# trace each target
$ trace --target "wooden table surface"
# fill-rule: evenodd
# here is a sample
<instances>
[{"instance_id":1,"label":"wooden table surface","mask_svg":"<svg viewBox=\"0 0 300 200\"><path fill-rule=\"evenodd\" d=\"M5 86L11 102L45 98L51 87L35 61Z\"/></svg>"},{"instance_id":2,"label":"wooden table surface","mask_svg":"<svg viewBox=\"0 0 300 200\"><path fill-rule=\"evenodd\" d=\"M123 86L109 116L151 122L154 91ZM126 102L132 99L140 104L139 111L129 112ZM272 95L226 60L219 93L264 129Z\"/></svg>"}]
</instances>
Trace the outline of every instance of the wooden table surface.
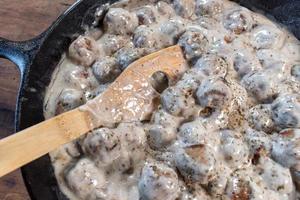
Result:
<instances>
[{"instance_id":1,"label":"wooden table surface","mask_svg":"<svg viewBox=\"0 0 300 200\"><path fill-rule=\"evenodd\" d=\"M0 37L1 37L13 40L24 40L29 39L37 35L47 28L64 10L72 4L76 0L0 0ZM8 135L14 131L14 113L19 81L19 74L17 68L11 63L6 60L0 58L0 139ZM0 178L0 200L28 200L30 199L28 195L19 170L18 170L4 177Z\"/></svg>"}]
</instances>

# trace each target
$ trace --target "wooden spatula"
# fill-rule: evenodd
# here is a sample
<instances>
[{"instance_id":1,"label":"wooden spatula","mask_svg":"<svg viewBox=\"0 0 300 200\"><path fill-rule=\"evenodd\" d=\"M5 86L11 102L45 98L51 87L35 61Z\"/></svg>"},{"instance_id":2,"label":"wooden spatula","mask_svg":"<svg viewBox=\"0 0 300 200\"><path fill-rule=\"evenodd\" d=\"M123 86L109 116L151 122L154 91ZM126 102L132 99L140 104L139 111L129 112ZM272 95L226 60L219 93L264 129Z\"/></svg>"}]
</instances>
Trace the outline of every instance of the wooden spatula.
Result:
<instances>
[{"instance_id":1,"label":"wooden spatula","mask_svg":"<svg viewBox=\"0 0 300 200\"><path fill-rule=\"evenodd\" d=\"M155 107L153 100L159 95L150 84L150 79L154 73L160 71L167 75L170 81L176 80L186 69L186 63L179 46L173 46L149 55L140 59L132 64L109 86L107 90L85 105L81 107L65 113L43 122L19 132L9 137L0 140L0 177L44 155L62 145L71 141L96 128L122 122L126 122L141 121L149 118Z\"/></svg>"}]
</instances>

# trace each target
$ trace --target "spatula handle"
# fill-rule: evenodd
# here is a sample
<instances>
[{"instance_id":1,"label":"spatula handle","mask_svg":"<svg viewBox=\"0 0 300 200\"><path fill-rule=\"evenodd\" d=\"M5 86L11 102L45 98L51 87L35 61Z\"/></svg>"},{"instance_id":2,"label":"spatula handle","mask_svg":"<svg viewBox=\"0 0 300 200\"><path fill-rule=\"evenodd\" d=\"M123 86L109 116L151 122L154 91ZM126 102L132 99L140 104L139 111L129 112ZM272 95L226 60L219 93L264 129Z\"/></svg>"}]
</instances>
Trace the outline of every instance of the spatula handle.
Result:
<instances>
[{"instance_id":1,"label":"spatula handle","mask_svg":"<svg viewBox=\"0 0 300 200\"><path fill-rule=\"evenodd\" d=\"M88 116L86 112L78 111L80 110L76 109L58 116L26 129L15 134L9 137L0 140L0 177L44 155L62 145L66 143L70 142L81 135L87 133L91 128L89 125Z\"/></svg>"}]
</instances>

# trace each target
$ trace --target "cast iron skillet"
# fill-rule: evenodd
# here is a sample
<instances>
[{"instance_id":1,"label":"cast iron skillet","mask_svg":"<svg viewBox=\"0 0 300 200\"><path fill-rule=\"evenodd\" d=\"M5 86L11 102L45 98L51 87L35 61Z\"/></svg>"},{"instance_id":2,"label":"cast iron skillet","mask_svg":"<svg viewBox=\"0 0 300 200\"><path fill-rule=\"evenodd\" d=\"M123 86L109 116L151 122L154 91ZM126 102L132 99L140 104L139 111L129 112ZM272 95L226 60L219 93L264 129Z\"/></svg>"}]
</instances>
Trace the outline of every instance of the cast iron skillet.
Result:
<instances>
[{"instance_id":1,"label":"cast iron skillet","mask_svg":"<svg viewBox=\"0 0 300 200\"><path fill-rule=\"evenodd\" d=\"M43 113L43 100L46 86L50 83L51 76L61 57L62 53L66 51L71 42L80 34L84 33L86 27L94 25L94 14L97 8L107 3L112 3L118 0L80 0L68 9L52 26L39 36L31 40L22 42L13 42L0 38L0 56L9 59L18 65L21 75L21 81L15 117L15 127L16 131L21 130L40 122L44 120ZM22 173L28 190L30 195L33 200L65 200L67 199L60 191L57 184L50 161L49 156L44 156L22 168ZM300 39L300 0L236 0L250 9L254 7L265 10L272 15L280 22L288 26L293 33ZM101 26L101 18L99 22Z\"/></svg>"}]
</instances>

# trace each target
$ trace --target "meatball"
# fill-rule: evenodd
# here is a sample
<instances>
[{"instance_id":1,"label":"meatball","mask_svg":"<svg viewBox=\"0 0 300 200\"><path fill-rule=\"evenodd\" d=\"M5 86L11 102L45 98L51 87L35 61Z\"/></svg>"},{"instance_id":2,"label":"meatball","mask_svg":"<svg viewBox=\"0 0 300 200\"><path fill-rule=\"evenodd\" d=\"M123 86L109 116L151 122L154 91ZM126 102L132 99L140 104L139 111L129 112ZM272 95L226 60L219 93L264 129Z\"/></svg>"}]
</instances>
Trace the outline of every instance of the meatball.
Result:
<instances>
[{"instance_id":1,"label":"meatball","mask_svg":"<svg viewBox=\"0 0 300 200\"><path fill-rule=\"evenodd\" d=\"M206 77L201 71L195 68L191 68L193 69L189 69L183 76L181 80L177 82L177 87L182 89L185 91L191 91L191 93L194 93L197 89L198 87L201 83Z\"/></svg>"},{"instance_id":2,"label":"meatball","mask_svg":"<svg viewBox=\"0 0 300 200\"><path fill-rule=\"evenodd\" d=\"M90 160L86 158L84 158L80 160L73 166L69 166L65 172L65 178L67 186L81 199L91 199L89 200L105 199L105 195L104 194L106 187L106 178L102 171L98 170L94 163Z\"/></svg>"},{"instance_id":3,"label":"meatball","mask_svg":"<svg viewBox=\"0 0 300 200\"><path fill-rule=\"evenodd\" d=\"M297 94L286 94L278 97L272 104L272 117L276 125L280 127L281 128L300 128L300 96Z\"/></svg>"},{"instance_id":4,"label":"meatball","mask_svg":"<svg viewBox=\"0 0 300 200\"><path fill-rule=\"evenodd\" d=\"M268 154L271 150L271 139L265 132L253 130L253 129L250 128L246 130L245 139L248 145L252 159L254 159L251 161L255 164L257 161L255 156L259 156L262 154Z\"/></svg>"},{"instance_id":5,"label":"meatball","mask_svg":"<svg viewBox=\"0 0 300 200\"><path fill-rule=\"evenodd\" d=\"M106 34L99 40L99 44L103 49L104 51L107 56L110 56L120 49L124 47L129 41L126 37L119 35Z\"/></svg>"},{"instance_id":6,"label":"meatball","mask_svg":"<svg viewBox=\"0 0 300 200\"><path fill-rule=\"evenodd\" d=\"M250 175L245 172L237 171L235 171L231 176L228 181L226 188L225 194L230 198L228 199L237 200L247 200L251 199L249 195L253 195L254 196L252 189L251 185L253 180L248 181ZM252 198L255 199L259 199L261 198L257 198L257 194L256 196L255 194L256 198ZM254 186L258 187L255 183Z\"/></svg>"},{"instance_id":7,"label":"meatball","mask_svg":"<svg viewBox=\"0 0 300 200\"><path fill-rule=\"evenodd\" d=\"M271 159L268 157L262 157L259 162L257 166L257 172L262 175L261 176L268 187L270 189L279 193L284 194L288 194L294 191L294 185L292 179L289 169L286 168L275 162Z\"/></svg>"},{"instance_id":8,"label":"meatball","mask_svg":"<svg viewBox=\"0 0 300 200\"><path fill-rule=\"evenodd\" d=\"M250 73L244 76L241 82L241 83L246 89L246 90L254 96L258 102L267 103L271 102L278 96L279 90L276 77L276 74L274 78L274 73L275 72L271 73L268 71L260 71L256 72Z\"/></svg>"},{"instance_id":9,"label":"meatball","mask_svg":"<svg viewBox=\"0 0 300 200\"><path fill-rule=\"evenodd\" d=\"M258 104L250 109L247 114L247 120L251 127L259 131L263 131L267 133L273 133L271 132L275 130L275 125L272 119L272 116L271 105L267 104Z\"/></svg>"},{"instance_id":10,"label":"meatball","mask_svg":"<svg viewBox=\"0 0 300 200\"><path fill-rule=\"evenodd\" d=\"M127 149L130 151L131 151L135 150L133 149L144 148L146 141L146 133L144 129L141 125L142 124L134 123L121 123L116 130L118 134L122 137L122 142L126 142Z\"/></svg>"},{"instance_id":11,"label":"meatball","mask_svg":"<svg viewBox=\"0 0 300 200\"><path fill-rule=\"evenodd\" d=\"M279 28L271 26L263 25L265 26L259 26L255 28L252 32L251 39L251 43L254 48L259 49L265 49L274 48L272 47L278 48L278 49L282 47L284 40L285 39L284 34Z\"/></svg>"},{"instance_id":12,"label":"meatball","mask_svg":"<svg viewBox=\"0 0 300 200\"><path fill-rule=\"evenodd\" d=\"M201 84L198 88L196 94L197 101L202 107L206 107L218 109L221 109L225 107L229 104L232 99L232 94L231 90L226 84L223 80L216 78L206 78Z\"/></svg>"},{"instance_id":13,"label":"meatball","mask_svg":"<svg viewBox=\"0 0 300 200\"><path fill-rule=\"evenodd\" d=\"M224 130L220 132L221 140L221 150L226 161L232 166L236 168L240 168L239 167L248 163L249 156L248 153L249 151L247 147L244 143L242 139L242 135L239 134L229 130Z\"/></svg>"},{"instance_id":14,"label":"meatball","mask_svg":"<svg viewBox=\"0 0 300 200\"><path fill-rule=\"evenodd\" d=\"M216 177L208 183L207 188L208 193L209 193L212 198L210 199L217 199L224 194L224 192L227 186L228 178L229 177L231 176L231 169L224 163L222 163L218 168L217 172L216 173Z\"/></svg>"},{"instance_id":15,"label":"meatball","mask_svg":"<svg viewBox=\"0 0 300 200\"><path fill-rule=\"evenodd\" d=\"M196 14L199 16L208 16L213 17L218 14L222 12L223 9L222 2L219 2L219 0L196 0Z\"/></svg>"},{"instance_id":16,"label":"meatball","mask_svg":"<svg viewBox=\"0 0 300 200\"><path fill-rule=\"evenodd\" d=\"M121 72L120 68L119 67L115 58L111 57L105 57L98 60L94 63L92 67L94 76L95 76L100 83L103 84L110 82L112 82Z\"/></svg>"},{"instance_id":17,"label":"meatball","mask_svg":"<svg viewBox=\"0 0 300 200\"><path fill-rule=\"evenodd\" d=\"M258 59L262 66L268 68L273 65L277 63L283 63L284 58L283 57L282 52L281 50L267 49L260 49L256 51L256 55Z\"/></svg>"},{"instance_id":18,"label":"meatball","mask_svg":"<svg viewBox=\"0 0 300 200\"><path fill-rule=\"evenodd\" d=\"M211 180L214 178L215 172L216 163L215 152L209 146L201 144L197 145L195 145L188 147L184 149L178 149L175 154L175 163L182 176L186 179L190 181L195 182L202 184L206 184Z\"/></svg>"},{"instance_id":19,"label":"meatball","mask_svg":"<svg viewBox=\"0 0 300 200\"><path fill-rule=\"evenodd\" d=\"M166 2L162 1L159 1L156 6L159 13L169 18L170 17L175 15L175 12L171 5Z\"/></svg>"},{"instance_id":20,"label":"meatball","mask_svg":"<svg viewBox=\"0 0 300 200\"><path fill-rule=\"evenodd\" d=\"M193 61L197 59L202 56L202 54L206 53L206 52L208 48L208 39L199 31L187 31L181 36L178 43L183 49L186 57L189 61Z\"/></svg>"},{"instance_id":21,"label":"meatball","mask_svg":"<svg viewBox=\"0 0 300 200\"><path fill-rule=\"evenodd\" d=\"M71 159L77 159L81 157L82 155L82 153L80 143L80 139L76 139L78 140L75 140L69 143L63 145L62 147L64 148L65 152L63 154L65 153L66 159L66 160L70 159L71 162ZM59 153L61 153L60 151Z\"/></svg>"},{"instance_id":22,"label":"meatball","mask_svg":"<svg viewBox=\"0 0 300 200\"><path fill-rule=\"evenodd\" d=\"M190 95L192 95L191 92L183 91L185 90L175 87L168 87L161 95L161 103L163 108L171 114L176 116L184 114L184 112L191 108L195 103L194 98Z\"/></svg>"},{"instance_id":23,"label":"meatball","mask_svg":"<svg viewBox=\"0 0 300 200\"><path fill-rule=\"evenodd\" d=\"M75 89L64 89L59 96L58 99L56 110L56 115L60 114L73 109L80 106L80 105L84 104L83 92Z\"/></svg>"},{"instance_id":24,"label":"meatball","mask_svg":"<svg viewBox=\"0 0 300 200\"><path fill-rule=\"evenodd\" d=\"M235 33L236 34L240 34L246 31L249 31L252 27L253 20L251 14L247 9L243 8L244 9L235 9L231 10L225 14L223 21L223 24L225 28Z\"/></svg>"},{"instance_id":25,"label":"meatball","mask_svg":"<svg viewBox=\"0 0 300 200\"><path fill-rule=\"evenodd\" d=\"M271 153L272 157L275 161L288 168L293 167L297 165L299 165L300 155L300 129L286 129L282 131L274 138L272 142L272 149Z\"/></svg>"},{"instance_id":26,"label":"meatball","mask_svg":"<svg viewBox=\"0 0 300 200\"><path fill-rule=\"evenodd\" d=\"M157 163L149 162L151 163L146 163L142 171L141 177L138 184L139 192L142 199L147 200L159 200L163 199L168 200L176 200L179 194L179 187L178 178L176 172L171 168L161 163Z\"/></svg>"},{"instance_id":27,"label":"meatball","mask_svg":"<svg viewBox=\"0 0 300 200\"><path fill-rule=\"evenodd\" d=\"M208 131L203 125L200 120L195 120L195 121L184 123L179 129L179 135L180 139L183 143L188 145L205 144L209 138L209 134Z\"/></svg>"},{"instance_id":28,"label":"meatball","mask_svg":"<svg viewBox=\"0 0 300 200\"><path fill-rule=\"evenodd\" d=\"M174 0L173 3L174 8L177 14L185 18L189 18L194 14L195 8L195 1L193 0Z\"/></svg>"},{"instance_id":29,"label":"meatball","mask_svg":"<svg viewBox=\"0 0 300 200\"><path fill-rule=\"evenodd\" d=\"M156 22L156 18L155 7L150 5L146 5L148 6L144 6L137 9L136 14L138 18L139 22L139 24L141 24L148 25L154 23L152 22Z\"/></svg>"},{"instance_id":30,"label":"meatball","mask_svg":"<svg viewBox=\"0 0 300 200\"><path fill-rule=\"evenodd\" d=\"M258 60L254 58L256 57L254 56L250 56L252 55L246 52L237 52L239 53L235 53L233 60L233 65L234 69L238 74L240 77L244 77L245 75L250 73L261 69L262 68Z\"/></svg>"},{"instance_id":31,"label":"meatball","mask_svg":"<svg viewBox=\"0 0 300 200\"><path fill-rule=\"evenodd\" d=\"M161 125L152 125L147 136L148 142L148 143L152 149L158 150L162 150L167 148L176 138L176 130L172 129L173 128L168 128Z\"/></svg>"},{"instance_id":32,"label":"meatball","mask_svg":"<svg viewBox=\"0 0 300 200\"><path fill-rule=\"evenodd\" d=\"M162 110L158 110L153 116L152 120L153 124L150 128L147 137L150 147L156 150L163 150L167 148L176 138L177 127L178 127L181 120L182 119L173 116L169 114L166 111Z\"/></svg>"},{"instance_id":33,"label":"meatball","mask_svg":"<svg viewBox=\"0 0 300 200\"><path fill-rule=\"evenodd\" d=\"M233 172L230 177L227 184L226 191L226 195L229 199L236 200L263 199L282 200L281 195L278 193L268 188L268 187L264 182L264 180L251 170L247 169L240 169Z\"/></svg>"},{"instance_id":34,"label":"meatball","mask_svg":"<svg viewBox=\"0 0 300 200\"><path fill-rule=\"evenodd\" d=\"M159 39L160 43L162 43L161 47L165 47L173 45L177 43L179 37L184 31L184 22L179 18L172 18L168 20L161 23L159 27Z\"/></svg>"},{"instance_id":35,"label":"meatball","mask_svg":"<svg viewBox=\"0 0 300 200\"><path fill-rule=\"evenodd\" d=\"M292 67L291 71L291 75L295 77L299 82L300 80L300 64L296 64Z\"/></svg>"},{"instance_id":36,"label":"meatball","mask_svg":"<svg viewBox=\"0 0 300 200\"><path fill-rule=\"evenodd\" d=\"M135 30L133 38L133 42L136 48L153 48L157 49L159 48L158 39L159 39L157 34L158 33L154 32L154 29L145 25L141 25Z\"/></svg>"},{"instance_id":37,"label":"meatball","mask_svg":"<svg viewBox=\"0 0 300 200\"><path fill-rule=\"evenodd\" d=\"M155 124L158 124L163 126L167 128L170 128L177 129L182 119L182 118L175 117L171 115L162 109L159 110L153 114L152 122Z\"/></svg>"},{"instance_id":38,"label":"meatball","mask_svg":"<svg viewBox=\"0 0 300 200\"><path fill-rule=\"evenodd\" d=\"M124 35L125 34L131 34L135 29L138 25L138 17L134 14L136 13L131 13L128 11L124 9L120 8L110 8L104 19L104 25L108 33Z\"/></svg>"},{"instance_id":39,"label":"meatball","mask_svg":"<svg viewBox=\"0 0 300 200\"><path fill-rule=\"evenodd\" d=\"M210 76L216 75L218 76L225 77L225 76L227 72L228 64L225 60L225 59L221 57L214 54L206 54L199 59L194 66L196 68L202 71L205 75Z\"/></svg>"},{"instance_id":40,"label":"meatball","mask_svg":"<svg viewBox=\"0 0 300 200\"><path fill-rule=\"evenodd\" d=\"M121 153L118 158L114 160L113 166L115 170L119 171L126 174L130 174L135 171L134 170L136 165L143 160L145 160L145 147L147 139L146 138L146 133L143 127L142 128L139 124L131 123L122 123L113 131L119 136L121 143L121 149L122 147Z\"/></svg>"},{"instance_id":41,"label":"meatball","mask_svg":"<svg viewBox=\"0 0 300 200\"><path fill-rule=\"evenodd\" d=\"M138 59L146 55L146 53L145 49L130 47L125 47L121 49L116 53L117 64L118 63L122 71L125 69L132 63Z\"/></svg>"},{"instance_id":42,"label":"meatball","mask_svg":"<svg viewBox=\"0 0 300 200\"><path fill-rule=\"evenodd\" d=\"M89 155L95 159L96 159L97 163L97 164L105 166L112 164L113 161L120 157L121 151L122 151L121 146L120 138L111 130L107 128L101 128L95 130L91 133L87 135L83 142L83 149L86 154Z\"/></svg>"},{"instance_id":43,"label":"meatball","mask_svg":"<svg viewBox=\"0 0 300 200\"><path fill-rule=\"evenodd\" d=\"M97 45L95 40L93 38L85 36L80 36L70 45L69 50L69 57L75 62L86 67L87 67L91 66L100 53L100 51Z\"/></svg>"}]
</instances>

